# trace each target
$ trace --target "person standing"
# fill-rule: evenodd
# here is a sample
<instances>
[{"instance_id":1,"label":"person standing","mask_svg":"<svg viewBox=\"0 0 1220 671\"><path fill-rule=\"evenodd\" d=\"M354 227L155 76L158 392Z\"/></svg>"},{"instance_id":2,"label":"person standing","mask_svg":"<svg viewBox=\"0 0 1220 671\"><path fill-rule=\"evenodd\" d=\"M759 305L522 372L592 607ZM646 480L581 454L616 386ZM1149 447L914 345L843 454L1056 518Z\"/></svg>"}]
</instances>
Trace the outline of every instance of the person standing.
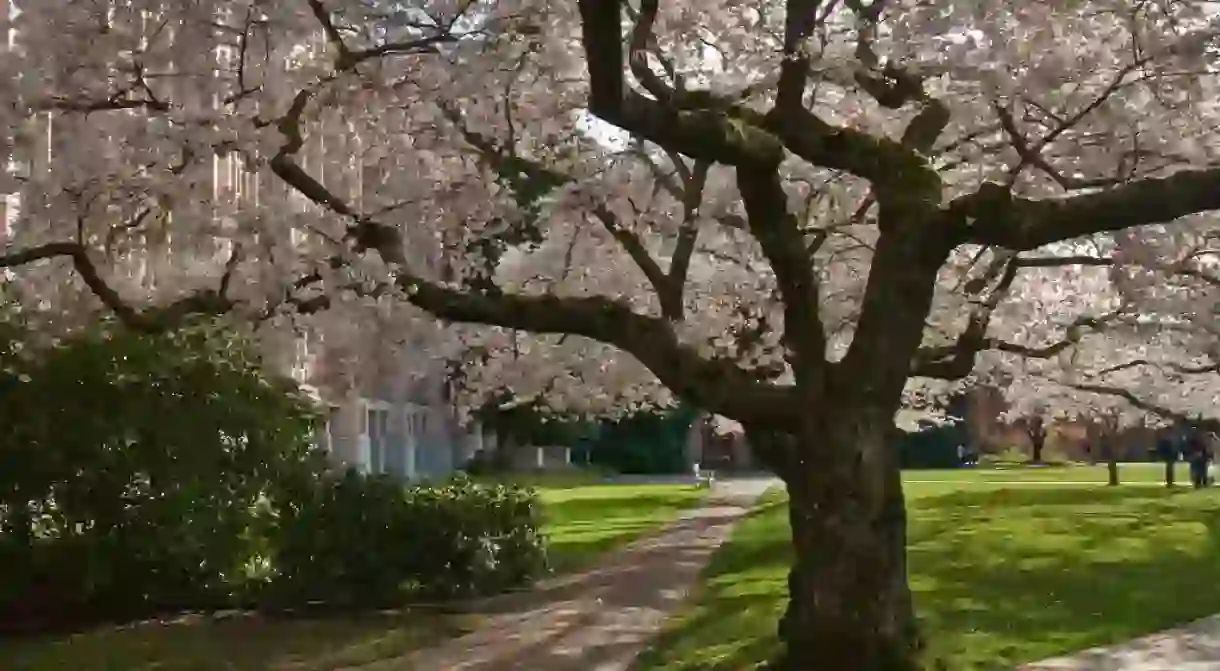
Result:
<instances>
[{"instance_id":1,"label":"person standing","mask_svg":"<svg viewBox=\"0 0 1220 671\"><path fill-rule=\"evenodd\" d=\"M1179 451L1175 442L1169 435L1162 435L1157 444L1157 454L1160 459L1165 465L1165 482L1166 486L1171 488L1175 486L1175 470L1179 455Z\"/></svg>"},{"instance_id":2,"label":"person standing","mask_svg":"<svg viewBox=\"0 0 1220 671\"><path fill-rule=\"evenodd\" d=\"M1191 428L1186 438L1185 455L1189 465L1192 486L1197 489L1207 486L1208 465L1211 459L1210 449L1205 443L1198 431Z\"/></svg>"},{"instance_id":3,"label":"person standing","mask_svg":"<svg viewBox=\"0 0 1220 671\"><path fill-rule=\"evenodd\" d=\"M1202 456L1202 487L1210 487L1214 482L1212 475L1212 464L1214 456L1211 440L1209 435L1200 434L1199 439Z\"/></svg>"}]
</instances>

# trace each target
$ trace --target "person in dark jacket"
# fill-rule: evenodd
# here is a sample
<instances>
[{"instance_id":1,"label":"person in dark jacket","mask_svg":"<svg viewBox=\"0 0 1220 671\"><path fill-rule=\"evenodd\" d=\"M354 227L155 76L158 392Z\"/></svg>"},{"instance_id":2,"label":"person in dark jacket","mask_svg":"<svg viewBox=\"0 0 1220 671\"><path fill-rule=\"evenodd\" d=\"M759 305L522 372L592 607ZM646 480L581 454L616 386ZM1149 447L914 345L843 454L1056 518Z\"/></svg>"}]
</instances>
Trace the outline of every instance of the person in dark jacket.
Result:
<instances>
[{"instance_id":1,"label":"person in dark jacket","mask_svg":"<svg viewBox=\"0 0 1220 671\"><path fill-rule=\"evenodd\" d=\"M1164 435L1158 440L1156 449L1157 457L1165 464L1165 483L1167 487L1175 487L1175 470L1179 455L1178 447L1173 439L1169 435Z\"/></svg>"},{"instance_id":2,"label":"person in dark jacket","mask_svg":"<svg viewBox=\"0 0 1220 671\"><path fill-rule=\"evenodd\" d=\"M1210 447L1199 432L1191 429L1186 439L1186 446L1184 453L1189 464L1192 484L1195 488L1202 488L1208 486L1208 469L1212 456Z\"/></svg>"}]
</instances>

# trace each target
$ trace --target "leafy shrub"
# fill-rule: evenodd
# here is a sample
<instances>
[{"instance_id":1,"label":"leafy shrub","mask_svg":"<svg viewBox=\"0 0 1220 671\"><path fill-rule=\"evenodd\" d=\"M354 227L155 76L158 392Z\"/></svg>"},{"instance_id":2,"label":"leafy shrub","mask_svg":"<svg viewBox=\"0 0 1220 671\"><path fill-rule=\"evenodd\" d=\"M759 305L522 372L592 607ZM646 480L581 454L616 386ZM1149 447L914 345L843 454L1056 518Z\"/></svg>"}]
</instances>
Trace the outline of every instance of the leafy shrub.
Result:
<instances>
[{"instance_id":1,"label":"leafy shrub","mask_svg":"<svg viewBox=\"0 0 1220 671\"><path fill-rule=\"evenodd\" d=\"M0 320L0 503L0 630L74 628L101 619L126 619L161 612L252 605L299 607L315 601L358 607L400 604L406 598L441 598L486 594L527 583L545 568L537 499L532 491L460 480L434 487L406 487L390 478L331 473L311 441L317 413L293 382L264 374L245 342L223 330L204 324L157 336L102 328L58 344L32 350L21 347L21 331Z\"/></svg>"},{"instance_id":2,"label":"leafy shrub","mask_svg":"<svg viewBox=\"0 0 1220 671\"><path fill-rule=\"evenodd\" d=\"M538 529L540 515L537 495L531 490L499 485L477 484L462 476L440 486L404 486L389 479L359 475L351 471L341 476L328 476L307 496L284 506L274 545L277 549L270 598L283 606L317 602L360 607L389 605L413 598L448 598L490 594L528 583L545 569L545 555Z\"/></svg>"},{"instance_id":3,"label":"leafy shrub","mask_svg":"<svg viewBox=\"0 0 1220 671\"><path fill-rule=\"evenodd\" d=\"M291 381L265 376L244 341L211 325L198 325L172 333L152 335L102 328L33 352L21 349L13 337L0 350L0 512L0 565L6 566L6 579L0 582L0 626L46 626L56 618L134 616L160 609L219 606L233 601L267 550L257 542L261 526L270 523L270 501L286 483L311 481L318 462L310 438L315 412Z\"/></svg>"}]
</instances>

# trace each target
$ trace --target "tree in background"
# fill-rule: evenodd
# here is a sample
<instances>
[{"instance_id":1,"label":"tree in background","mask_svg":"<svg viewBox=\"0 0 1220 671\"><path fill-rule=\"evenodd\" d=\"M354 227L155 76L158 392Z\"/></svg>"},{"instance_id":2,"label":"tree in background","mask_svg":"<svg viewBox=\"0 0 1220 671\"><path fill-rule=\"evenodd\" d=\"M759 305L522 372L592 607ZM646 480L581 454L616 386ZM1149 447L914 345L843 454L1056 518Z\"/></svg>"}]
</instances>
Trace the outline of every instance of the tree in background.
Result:
<instances>
[{"instance_id":1,"label":"tree in background","mask_svg":"<svg viewBox=\"0 0 1220 671\"><path fill-rule=\"evenodd\" d=\"M1021 421L1021 426L1029 440L1031 451L1031 462L1037 464L1043 463L1043 451L1048 434L1048 427L1045 417L1042 412L1024 417Z\"/></svg>"},{"instance_id":2,"label":"tree in background","mask_svg":"<svg viewBox=\"0 0 1220 671\"><path fill-rule=\"evenodd\" d=\"M47 0L26 6L13 22L18 47L0 56L1 134L18 139L8 187L18 204L11 247L0 258L32 290L47 330L69 328L100 305L137 330L155 330L190 312L328 320L339 337L360 332L345 302L390 314L432 359L446 361L475 346L488 355L469 379L555 405L616 414L683 401L742 423L758 457L787 483L795 558L777 668L915 669L919 646L906 571L904 501L892 440L895 413L914 389L942 389L932 382L1005 374L1077 391L1090 403L1137 392L1097 378L1128 352L1105 327L1123 326L1136 344L1147 304L1132 300L1133 284L1191 301L1214 254L1183 252L1211 235L1220 199L1215 91L1216 19L1209 2L1118 0L1101 3L926 3L913 0L788 0L760 5L617 0L383 3L347 0L271 3L135 0L107 12L74 0ZM458 325L442 334L426 317Z\"/></svg>"}]
</instances>

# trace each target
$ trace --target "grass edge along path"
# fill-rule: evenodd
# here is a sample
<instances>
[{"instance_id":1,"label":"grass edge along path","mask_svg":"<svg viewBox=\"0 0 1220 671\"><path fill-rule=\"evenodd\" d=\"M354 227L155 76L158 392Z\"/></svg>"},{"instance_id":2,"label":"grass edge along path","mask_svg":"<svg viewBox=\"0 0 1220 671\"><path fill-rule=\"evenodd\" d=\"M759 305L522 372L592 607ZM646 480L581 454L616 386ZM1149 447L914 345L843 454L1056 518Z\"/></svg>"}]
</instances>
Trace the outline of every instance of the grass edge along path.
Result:
<instances>
[{"instance_id":1,"label":"grass edge along path","mask_svg":"<svg viewBox=\"0 0 1220 671\"><path fill-rule=\"evenodd\" d=\"M935 671L996 671L1098 645L1113 644L1220 612L1220 490L1167 489L1147 486L1020 486L987 484L985 478L958 471L959 479L906 485L910 516L909 551L912 588L929 643L928 666ZM782 488L770 491L741 522L712 560L693 599L641 656L636 671L739 671L755 668L776 650L775 625L786 603L786 581L789 557L786 500ZM1062 477L1075 481L1081 471L1073 469Z\"/></svg>"}]
</instances>

